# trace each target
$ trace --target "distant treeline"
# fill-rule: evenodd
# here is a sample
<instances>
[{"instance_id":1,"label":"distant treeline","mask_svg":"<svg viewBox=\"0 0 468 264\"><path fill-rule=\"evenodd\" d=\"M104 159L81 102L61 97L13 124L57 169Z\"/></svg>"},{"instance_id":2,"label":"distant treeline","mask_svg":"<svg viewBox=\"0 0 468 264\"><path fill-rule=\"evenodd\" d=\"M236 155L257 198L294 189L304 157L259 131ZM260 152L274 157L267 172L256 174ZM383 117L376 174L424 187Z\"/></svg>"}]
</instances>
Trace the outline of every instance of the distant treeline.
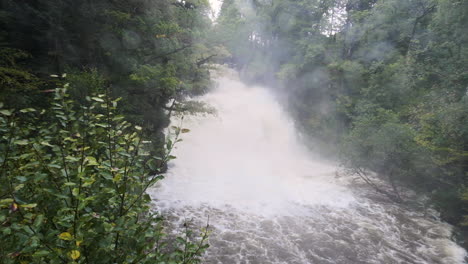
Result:
<instances>
[{"instance_id":1,"label":"distant treeline","mask_svg":"<svg viewBox=\"0 0 468 264\"><path fill-rule=\"evenodd\" d=\"M326 143L320 150L327 149L340 155L345 165L375 188L397 202L405 201L400 194L401 186L408 187L428 195L445 220L467 232L468 220L468 48L468 0L280 0L261 1L225 0L218 22L218 40L228 47L233 56L228 61L240 69L246 80L274 84L284 90L289 97L289 106L302 129L314 138ZM391 185L390 189L377 185L368 174L370 170L376 172Z\"/></svg>"}]
</instances>

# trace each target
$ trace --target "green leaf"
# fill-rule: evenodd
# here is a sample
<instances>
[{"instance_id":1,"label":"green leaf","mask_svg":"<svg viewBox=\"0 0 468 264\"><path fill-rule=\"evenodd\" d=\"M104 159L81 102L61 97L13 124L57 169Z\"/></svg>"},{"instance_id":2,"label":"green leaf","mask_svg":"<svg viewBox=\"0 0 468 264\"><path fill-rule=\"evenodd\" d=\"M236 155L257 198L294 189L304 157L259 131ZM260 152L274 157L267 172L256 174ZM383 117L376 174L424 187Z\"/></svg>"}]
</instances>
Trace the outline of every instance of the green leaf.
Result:
<instances>
[{"instance_id":1,"label":"green leaf","mask_svg":"<svg viewBox=\"0 0 468 264\"><path fill-rule=\"evenodd\" d=\"M12 114L12 112L8 110L2 109L4 110L0 110L0 114L7 116L11 116Z\"/></svg>"},{"instance_id":2,"label":"green leaf","mask_svg":"<svg viewBox=\"0 0 468 264\"><path fill-rule=\"evenodd\" d=\"M0 205L4 205L8 204L9 205L13 203L14 201L13 199L9 198L5 199L0 200Z\"/></svg>"},{"instance_id":3,"label":"green leaf","mask_svg":"<svg viewBox=\"0 0 468 264\"><path fill-rule=\"evenodd\" d=\"M22 139L24 140L15 140L13 143L16 145L27 145L29 143L28 140Z\"/></svg>"},{"instance_id":4,"label":"green leaf","mask_svg":"<svg viewBox=\"0 0 468 264\"><path fill-rule=\"evenodd\" d=\"M33 112L37 111L33 108L24 108L26 109L21 109L20 112L23 113Z\"/></svg>"},{"instance_id":5,"label":"green leaf","mask_svg":"<svg viewBox=\"0 0 468 264\"><path fill-rule=\"evenodd\" d=\"M84 180L83 187L87 187L92 185L96 180L93 178L88 178Z\"/></svg>"},{"instance_id":6,"label":"green leaf","mask_svg":"<svg viewBox=\"0 0 468 264\"><path fill-rule=\"evenodd\" d=\"M40 144L46 146L52 147L54 146L49 143L50 142L43 141L41 142L40 143Z\"/></svg>"},{"instance_id":7,"label":"green leaf","mask_svg":"<svg viewBox=\"0 0 468 264\"><path fill-rule=\"evenodd\" d=\"M113 228L113 226L109 223L105 222L102 224L106 232L110 232Z\"/></svg>"},{"instance_id":8,"label":"green leaf","mask_svg":"<svg viewBox=\"0 0 468 264\"><path fill-rule=\"evenodd\" d=\"M86 165L89 166L95 166L99 165L99 164L96 159L97 158L95 158L91 156L87 156L85 159L86 161Z\"/></svg>"},{"instance_id":9,"label":"green leaf","mask_svg":"<svg viewBox=\"0 0 468 264\"><path fill-rule=\"evenodd\" d=\"M2 231L4 235L10 235L11 233L11 228L6 227L1 229L4 229Z\"/></svg>"},{"instance_id":10,"label":"green leaf","mask_svg":"<svg viewBox=\"0 0 468 264\"><path fill-rule=\"evenodd\" d=\"M112 174L110 172L104 171L100 171L100 175L104 178L108 180L112 180L113 178Z\"/></svg>"},{"instance_id":11,"label":"green leaf","mask_svg":"<svg viewBox=\"0 0 468 264\"><path fill-rule=\"evenodd\" d=\"M20 207L25 208L34 208L38 205L35 203L31 204L26 204L20 205Z\"/></svg>"},{"instance_id":12,"label":"green leaf","mask_svg":"<svg viewBox=\"0 0 468 264\"><path fill-rule=\"evenodd\" d=\"M59 169L63 168L59 165L55 164L49 164L46 166Z\"/></svg>"},{"instance_id":13,"label":"green leaf","mask_svg":"<svg viewBox=\"0 0 468 264\"><path fill-rule=\"evenodd\" d=\"M24 176L17 176L16 179L21 182L23 182L27 181L27 178Z\"/></svg>"},{"instance_id":14,"label":"green leaf","mask_svg":"<svg viewBox=\"0 0 468 264\"><path fill-rule=\"evenodd\" d=\"M114 182L118 182L121 181L122 177L122 174L118 173L117 173L113 179Z\"/></svg>"},{"instance_id":15,"label":"green leaf","mask_svg":"<svg viewBox=\"0 0 468 264\"><path fill-rule=\"evenodd\" d=\"M104 102L104 100L98 97L91 97L92 100L99 102Z\"/></svg>"},{"instance_id":16,"label":"green leaf","mask_svg":"<svg viewBox=\"0 0 468 264\"><path fill-rule=\"evenodd\" d=\"M41 214L37 216L36 217L34 221L33 226L37 227L35 228L39 227L42 223L44 219L44 215Z\"/></svg>"},{"instance_id":17,"label":"green leaf","mask_svg":"<svg viewBox=\"0 0 468 264\"><path fill-rule=\"evenodd\" d=\"M17 191L23 188L24 186L24 184L20 184L14 187L14 191Z\"/></svg>"},{"instance_id":18,"label":"green leaf","mask_svg":"<svg viewBox=\"0 0 468 264\"><path fill-rule=\"evenodd\" d=\"M66 156L65 159L69 161L74 162L80 161L80 158L75 157L71 156Z\"/></svg>"}]
</instances>

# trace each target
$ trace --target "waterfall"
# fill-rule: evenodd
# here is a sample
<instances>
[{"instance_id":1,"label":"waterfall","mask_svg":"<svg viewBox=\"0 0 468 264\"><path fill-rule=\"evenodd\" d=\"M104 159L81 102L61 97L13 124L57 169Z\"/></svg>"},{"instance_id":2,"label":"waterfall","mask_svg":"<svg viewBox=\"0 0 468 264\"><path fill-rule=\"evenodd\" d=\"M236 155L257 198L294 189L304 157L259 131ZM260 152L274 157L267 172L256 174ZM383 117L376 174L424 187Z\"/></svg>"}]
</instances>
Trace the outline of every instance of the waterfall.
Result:
<instances>
[{"instance_id":1,"label":"waterfall","mask_svg":"<svg viewBox=\"0 0 468 264\"><path fill-rule=\"evenodd\" d=\"M450 239L452 232L451 226L438 220L436 211L409 210L383 199L373 198L373 190L364 186L352 185L348 177L338 177L336 164L319 158L304 147L297 138L297 132L291 119L267 88L248 86L239 81L234 72L226 70L216 78L217 88L198 99L217 109L215 114L184 116L182 126L191 129L190 133L184 134L173 153L177 158L171 162L166 178L151 191L156 207L177 219L193 218L202 221L209 217L212 230L209 249L204 263L283 263L287 264L324 263L464 263L466 252ZM173 122L179 125L180 120L174 118Z\"/></svg>"}]
</instances>

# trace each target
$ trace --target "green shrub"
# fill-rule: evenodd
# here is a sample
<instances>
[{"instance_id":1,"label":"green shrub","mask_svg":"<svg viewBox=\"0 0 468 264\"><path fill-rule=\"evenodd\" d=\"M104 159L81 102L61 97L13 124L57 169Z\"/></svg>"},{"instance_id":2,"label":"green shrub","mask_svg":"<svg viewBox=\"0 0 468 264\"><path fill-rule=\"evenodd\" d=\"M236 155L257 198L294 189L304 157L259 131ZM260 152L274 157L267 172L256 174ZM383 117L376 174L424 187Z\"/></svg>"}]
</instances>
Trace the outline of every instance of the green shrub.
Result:
<instances>
[{"instance_id":1,"label":"green shrub","mask_svg":"<svg viewBox=\"0 0 468 264\"><path fill-rule=\"evenodd\" d=\"M144 155L142 149L141 128L124 121L124 117L116 114L117 100L112 100L106 95L95 95L86 97L86 103L78 105L68 98L67 86L56 90L54 102L51 110L24 109L17 111L0 108L0 259L4 263L198 263L207 246L207 229L199 236L187 229L172 242L164 232L164 219L150 208L151 199L146 190L164 177L160 175L149 175L148 171L157 171L160 166L172 158L169 154L182 129L176 129L175 142L167 141L167 156L153 158Z\"/></svg>"}]
</instances>

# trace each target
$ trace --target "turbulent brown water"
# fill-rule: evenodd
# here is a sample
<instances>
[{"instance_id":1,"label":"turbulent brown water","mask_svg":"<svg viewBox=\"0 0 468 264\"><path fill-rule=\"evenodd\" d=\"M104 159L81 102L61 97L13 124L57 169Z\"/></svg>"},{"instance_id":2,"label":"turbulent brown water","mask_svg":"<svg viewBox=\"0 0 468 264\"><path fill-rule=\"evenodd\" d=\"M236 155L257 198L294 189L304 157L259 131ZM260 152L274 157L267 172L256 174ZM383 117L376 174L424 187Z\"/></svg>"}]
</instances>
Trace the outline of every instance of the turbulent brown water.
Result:
<instances>
[{"instance_id":1,"label":"turbulent brown water","mask_svg":"<svg viewBox=\"0 0 468 264\"><path fill-rule=\"evenodd\" d=\"M209 249L203 263L256 263L260 264L277 263L293 264L318 263L341 263L345 264L362 263L465 263L466 252L451 240L452 232L451 226L438 220L436 212L432 210L410 210L378 198L373 191L365 186L351 185L347 177L337 177L337 168L335 164L321 160L304 148L297 138L297 133L291 120L267 89L260 87L249 87L240 82L233 72L225 71L217 80L218 88L199 99L216 108L218 114L185 117L183 125L192 131L184 136L174 153L177 159L173 161L166 177L152 192L157 207L173 217L182 221L192 218L203 221L209 217L212 230Z\"/></svg>"}]
</instances>

